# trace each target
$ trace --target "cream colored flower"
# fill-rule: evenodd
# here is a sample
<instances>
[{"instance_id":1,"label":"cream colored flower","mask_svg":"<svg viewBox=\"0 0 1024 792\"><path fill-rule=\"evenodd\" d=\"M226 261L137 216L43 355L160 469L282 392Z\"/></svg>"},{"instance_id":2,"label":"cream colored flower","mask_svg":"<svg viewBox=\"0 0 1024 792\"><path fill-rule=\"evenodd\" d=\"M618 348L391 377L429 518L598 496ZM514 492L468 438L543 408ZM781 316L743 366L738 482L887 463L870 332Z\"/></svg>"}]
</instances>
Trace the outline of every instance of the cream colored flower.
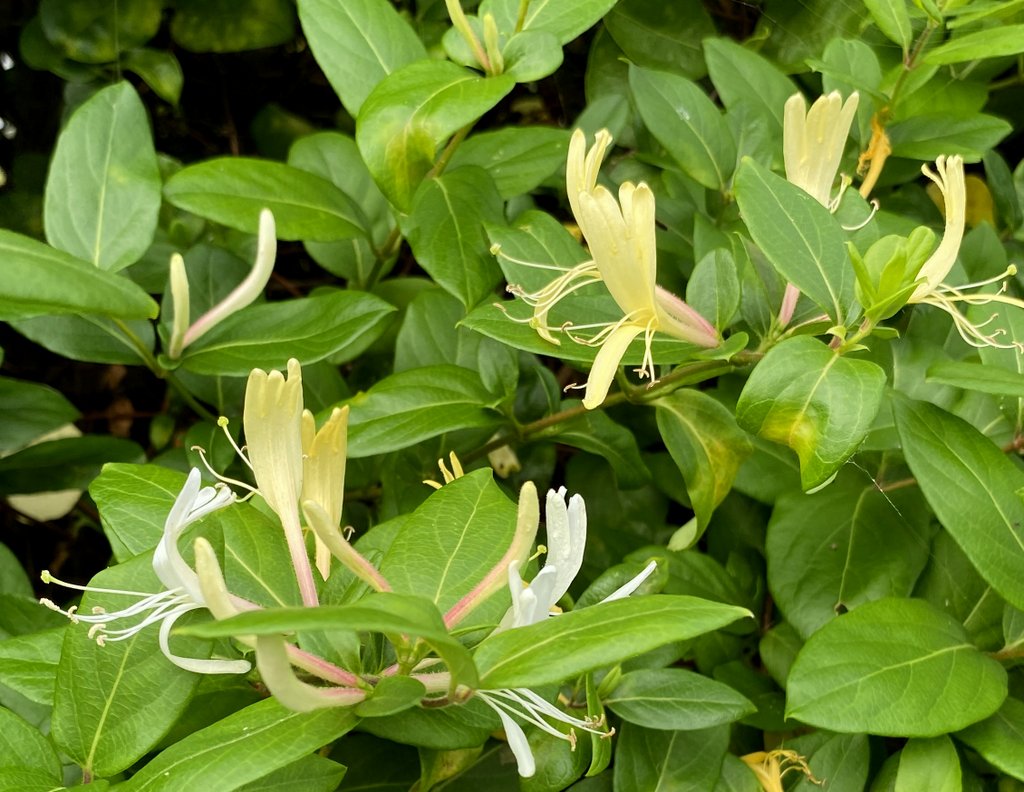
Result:
<instances>
[{"instance_id":1,"label":"cream colored flower","mask_svg":"<svg viewBox=\"0 0 1024 792\"><path fill-rule=\"evenodd\" d=\"M962 303L969 306L1001 303L1024 309L1024 301L1006 294L1006 279L1016 274L1017 266L1011 265L1003 273L991 278L958 286L951 286L942 282L955 264L965 228L966 204L966 191L962 157L958 156L940 157L936 160L936 170L932 171L926 164L921 171L938 186L942 194L945 228L941 242L916 274L922 281L909 298L908 303L923 303L936 307L950 315L958 332L964 341L972 346L1024 350L1024 343L1020 340L1005 342L1000 339L1007 334L1004 328L988 329L988 325L998 317L996 313L983 322L973 322L959 310L958 304ZM969 290L990 286L1001 283L999 291L994 293L978 292L969 294Z\"/></svg>"},{"instance_id":2,"label":"cream colored flower","mask_svg":"<svg viewBox=\"0 0 1024 792\"><path fill-rule=\"evenodd\" d=\"M266 372L255 368L250 374L246 387L243 420L249 462L260 494L281 520L304 605L315 606L318 602L299 516L299 500L303 484L302 407L301 369L297 360L291 358L287 365L287 379L278 371Z\"/></svg>"},{"instance_id":3,"label":"cream colored flower","mask_svg":"<svg viewBox=\"0 0 1024 792\"><path fill-rule=\"evenodd\" d=\"M818 98L808 110L804 97L798 93L790 97L784 107L784 159L787 180L806 191L820 203L833 211L838 204L843 190L833 199L832 190L860 96L855 91L844 103L838 90Z\"/></svg>"},{"instance_id":4,"label":"cream colored flower","mask_svg":"<svg viewBox=\"0 0 1024 792\"><path fill-rule=\"evenodd\" d=\"M651 345L656 331L702 347L715 347L722 341L716 329L685 302L656 284L655 197L647 184L622 183L616 196L596 182L600 167L612 139L606 129L598 133L594 144L588 152L584 133L577 129L571 138L567 162L567 192L572 211L590 249L593 260L567 270L540 291L531 294L513 285L509 289L535 309L531 323L542 337L559 344L552 330L562 330L578 343L599 347L586 387L583 405L591 410L603 402L621 360L632 340L643 333L646 350L638 374L654 381L655 373ZM558 329L548 326L548 313L563 297L595 281L602 281L623 313L620 320L596 325L567 324ZM598 329L593 337L581 338L577 331Z\"/></svg>"},{"instance_id":5,"label":"cream colored flower","mask_svg":"<svg viewBox=\"0 0 1024 792\"><path fill-rule=\"evenodd\" d=\"M347 431L349 407L335 408L323 426L317 431L314 417L310 411L304 409L301 420L303 459L303 473L301 493L301 502L313 501L323 509L331 525L336 526L340 523L344 496L344 483L347 454ZM331 553L318 535L316 539L315 563L323 579L329 578Z\"/></svg>"}]
</instances>

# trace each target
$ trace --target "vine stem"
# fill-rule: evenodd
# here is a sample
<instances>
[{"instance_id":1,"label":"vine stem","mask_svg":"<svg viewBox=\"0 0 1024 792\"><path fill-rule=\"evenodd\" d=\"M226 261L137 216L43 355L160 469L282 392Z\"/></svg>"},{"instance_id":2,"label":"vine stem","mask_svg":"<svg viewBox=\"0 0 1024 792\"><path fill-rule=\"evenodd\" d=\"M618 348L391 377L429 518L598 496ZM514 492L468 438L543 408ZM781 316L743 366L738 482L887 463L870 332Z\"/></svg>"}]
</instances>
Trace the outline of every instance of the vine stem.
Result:
<instances>
[{"instance_id":1,"label":"vine stem","mask_svg":"<svg viewBox=\"0 0 1024 792\"><path fill-rule=\"evenodd\" d=\"M205 420L215 422L217 417L200 403L178 380L173 373L162 367L143 341L137 336L125 322L119 319L112 319L115 325L123 335L126 340L156 377L165 380L168 384L193 411Z\"/></svg>"},{"instance_id":2,"label":"vine stem","mask_svg":"<svg viewBox=\"0 0 1024 792\"><path fill-rule=\"evenodd\" d=\"M603 409L627 402L634 403L645 403L661 397L685 385L704 381L752 363L761 358L762 353L741 351L727 361L701 361L678 368L649 386L637 386L609 395L598 409ZM470 462L506 445L525 441L561 424L586 414L589 410L581 404L517 427L510 432L494 439L462 456L464 462Z\"/></svg>"}]
</instances>

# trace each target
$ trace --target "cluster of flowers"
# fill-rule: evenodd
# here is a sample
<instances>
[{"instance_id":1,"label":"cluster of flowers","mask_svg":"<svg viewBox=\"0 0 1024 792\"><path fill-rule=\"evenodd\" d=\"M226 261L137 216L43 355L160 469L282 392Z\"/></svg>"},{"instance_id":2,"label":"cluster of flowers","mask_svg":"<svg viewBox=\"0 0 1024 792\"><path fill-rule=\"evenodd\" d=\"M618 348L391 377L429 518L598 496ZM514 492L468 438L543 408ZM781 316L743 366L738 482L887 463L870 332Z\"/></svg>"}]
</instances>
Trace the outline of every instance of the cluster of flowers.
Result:
<instances>
[{"instance_id":1,"label":"cluster of flowers","mask_svg":"<svg viewBox=\"0 0 1024 792\"><path fill-rule=\"evenodd\" d=\"M131 604L113 612L97 606L91 613L62 609L48 599L42 602L77 623L91 624L88 635L100 644L124 640L157 623L160 648L167 659L179 667L199 674L249 673L252 664L246 659L182 657L170 648L171 629L183 614L203 608L218 620L261 607L230 592L211 543L201 537L194 540L195 570L180 555L179 541L189 526L237 501L227 482L257 492L278 516L285 535L304 605L314 607L318 604L316 584L305 542L299 509L316 537L317 569L327 578L332 555L376 591L392 591L390 583L347 540L340 529L347 440L347 409L336 409L318 431L312 413L303 410L300 364L291 359L287 378L278 372L252 371L247 386L244 417L247 448L236 449L253 473L257 487L228 479L203 487L200 470L192 468L165 521L162 537L154 551L152 566L164 589L155 593L73 585L44 573L43 580L96 595L130 598ZM587 532L586 505L578 494L566 500L566 489L548 491L546 500L547 562L528 584L520 576L539 528L539 505L535 488L528 482L521 491L514 539L498 564L444 615L449 630L502 587L507 585L512 603L495 632L533 625L554 613L582 565ZM254 648L256 666L266 687L284 705L297 710L355 705L373 693L372 681L303 650L279 636L237 636L238 643ZM606 735L604 724L572 716L529 689L473 690L473 694L497 712L522 776L532 775L536 766L524 731L516 719L529 723L556 737L575 743L574 728ZM424 685L428 697L443 695L452 681L446 672L413 673ZM605 599L609 601L629 596L656 570L653 561L640 574ZM298 678L296 668L318 681L317 685ZM397 674L397 666L383 670L376 678Z\"/></svg>"},{"instance_id":2,"label":"cluster of flowers","mask_svg":"<svg viewBox=\"0 0 1024 792\"><path fill-rule=\"evenodd\" d=\"M684 301L656 284L655 199L649 185L624 182L619 186L618 199L597 181L600 168L613 138L605 129L597 133L593 146L588 151L584 133L576 129L570 141L565 184L572 211L593 260L565 269L543 288L530 292L514 284L508 290L534 309L528 321L544 339L559 345L562 332L575 342L599 348L585 387L584 406L592 410L603 402L627 348L642 333L645 353L637 374L654 382L657 377L651 347L656 331L705 349L719 346L723 341L717 329ZM975 324L957 306L1002 303L1024 308L1024 301L1005 294L1005 280L1016 273L1014 265L994 278L955 287L943 283L956 261L965 228L966 194L962 156L939 156L934 171L925 164L921 172L937 185L944 201L945 227L941 242L915 272L906 274L916 286L902 303L930 304L949 314L962 338L970 345L1020 349L1020 342L1003 343L1003 330L984 331L991 319ZM838 193L832 193L858 103L857 92L844 101L838 91L819 98L810 108L800 93L788 99L784 112L784 160L787 179L834 213L851 179L843 175ZM548 316L556 304L582 287L602 281L623 314L619 320L598 325L569 322L551 327ZM870 192L890 147L880 126L871 148L872 166L860 192ZM785 328L792 316L801 293L791 284L786 288L778 316L778 327ZM996 293L968 293L974 289L1002 282L1004 287ZM578 331L596 331L587 338Z\"/></svg>"}]
</instances>

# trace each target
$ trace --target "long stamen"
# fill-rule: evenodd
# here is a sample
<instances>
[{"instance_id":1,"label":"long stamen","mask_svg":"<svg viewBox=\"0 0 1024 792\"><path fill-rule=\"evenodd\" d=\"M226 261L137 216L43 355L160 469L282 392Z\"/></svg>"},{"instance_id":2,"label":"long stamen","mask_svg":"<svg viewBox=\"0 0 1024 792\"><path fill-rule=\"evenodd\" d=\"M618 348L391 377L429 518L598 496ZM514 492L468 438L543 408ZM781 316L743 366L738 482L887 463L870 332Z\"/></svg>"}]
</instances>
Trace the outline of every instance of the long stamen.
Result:
<instances>
[{"instance_id":1,"label":"long stamen","mask_svg":"<svg viewBox=\"0 0 1024 792\"><path fill-rule=\"evenodd\" d=\"M218 426L221 428L231 446L244 463L248 466L250 470L254 469L244 449L239 446L228 430L229 420L226 416L220 416L217 421Z\"/></svg>"},{"instance_id":2,"label":"long stamen","mask_svg":"<svg viewBox=\"0 0 1024 792\"><path fill-rule=\"evenodd\" d=\"M239 502L247 500L253 495L258 493L258 489L247 483L240 480L225 476L215 470L209 462L206 456L206 451L202 446L194 445L189 449L197 452L202 463L209 473L221 482L225 484L236 486L247 490L249 494L241 498L235 498Z\"/></svg>"}]
</instances>

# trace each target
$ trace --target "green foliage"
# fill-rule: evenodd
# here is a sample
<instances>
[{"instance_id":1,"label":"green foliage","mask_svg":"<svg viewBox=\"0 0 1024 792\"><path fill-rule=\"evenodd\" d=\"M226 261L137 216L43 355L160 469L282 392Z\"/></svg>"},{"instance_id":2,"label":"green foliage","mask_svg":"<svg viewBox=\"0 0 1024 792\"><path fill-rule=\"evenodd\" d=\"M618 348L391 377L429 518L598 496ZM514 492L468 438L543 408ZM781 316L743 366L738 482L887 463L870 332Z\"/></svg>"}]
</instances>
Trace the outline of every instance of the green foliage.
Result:
<instances>
[{"instance_id":1,"label":"green foliage","mask_svg":"<svg viewBox=\"0 0 1024 792\"><path fill-rule=\"evenodd\" d=\"M755 792L783 775L789 792L1009 790L1024 782L1024 473L1023 166L1019 160L1024 2L905 0L651 3L647 0L238 0L35 0L7 11L20 39L0 55L11 89L0 112L0 516L0 789L344 790Z\"/></svg>"}]
</instances>

